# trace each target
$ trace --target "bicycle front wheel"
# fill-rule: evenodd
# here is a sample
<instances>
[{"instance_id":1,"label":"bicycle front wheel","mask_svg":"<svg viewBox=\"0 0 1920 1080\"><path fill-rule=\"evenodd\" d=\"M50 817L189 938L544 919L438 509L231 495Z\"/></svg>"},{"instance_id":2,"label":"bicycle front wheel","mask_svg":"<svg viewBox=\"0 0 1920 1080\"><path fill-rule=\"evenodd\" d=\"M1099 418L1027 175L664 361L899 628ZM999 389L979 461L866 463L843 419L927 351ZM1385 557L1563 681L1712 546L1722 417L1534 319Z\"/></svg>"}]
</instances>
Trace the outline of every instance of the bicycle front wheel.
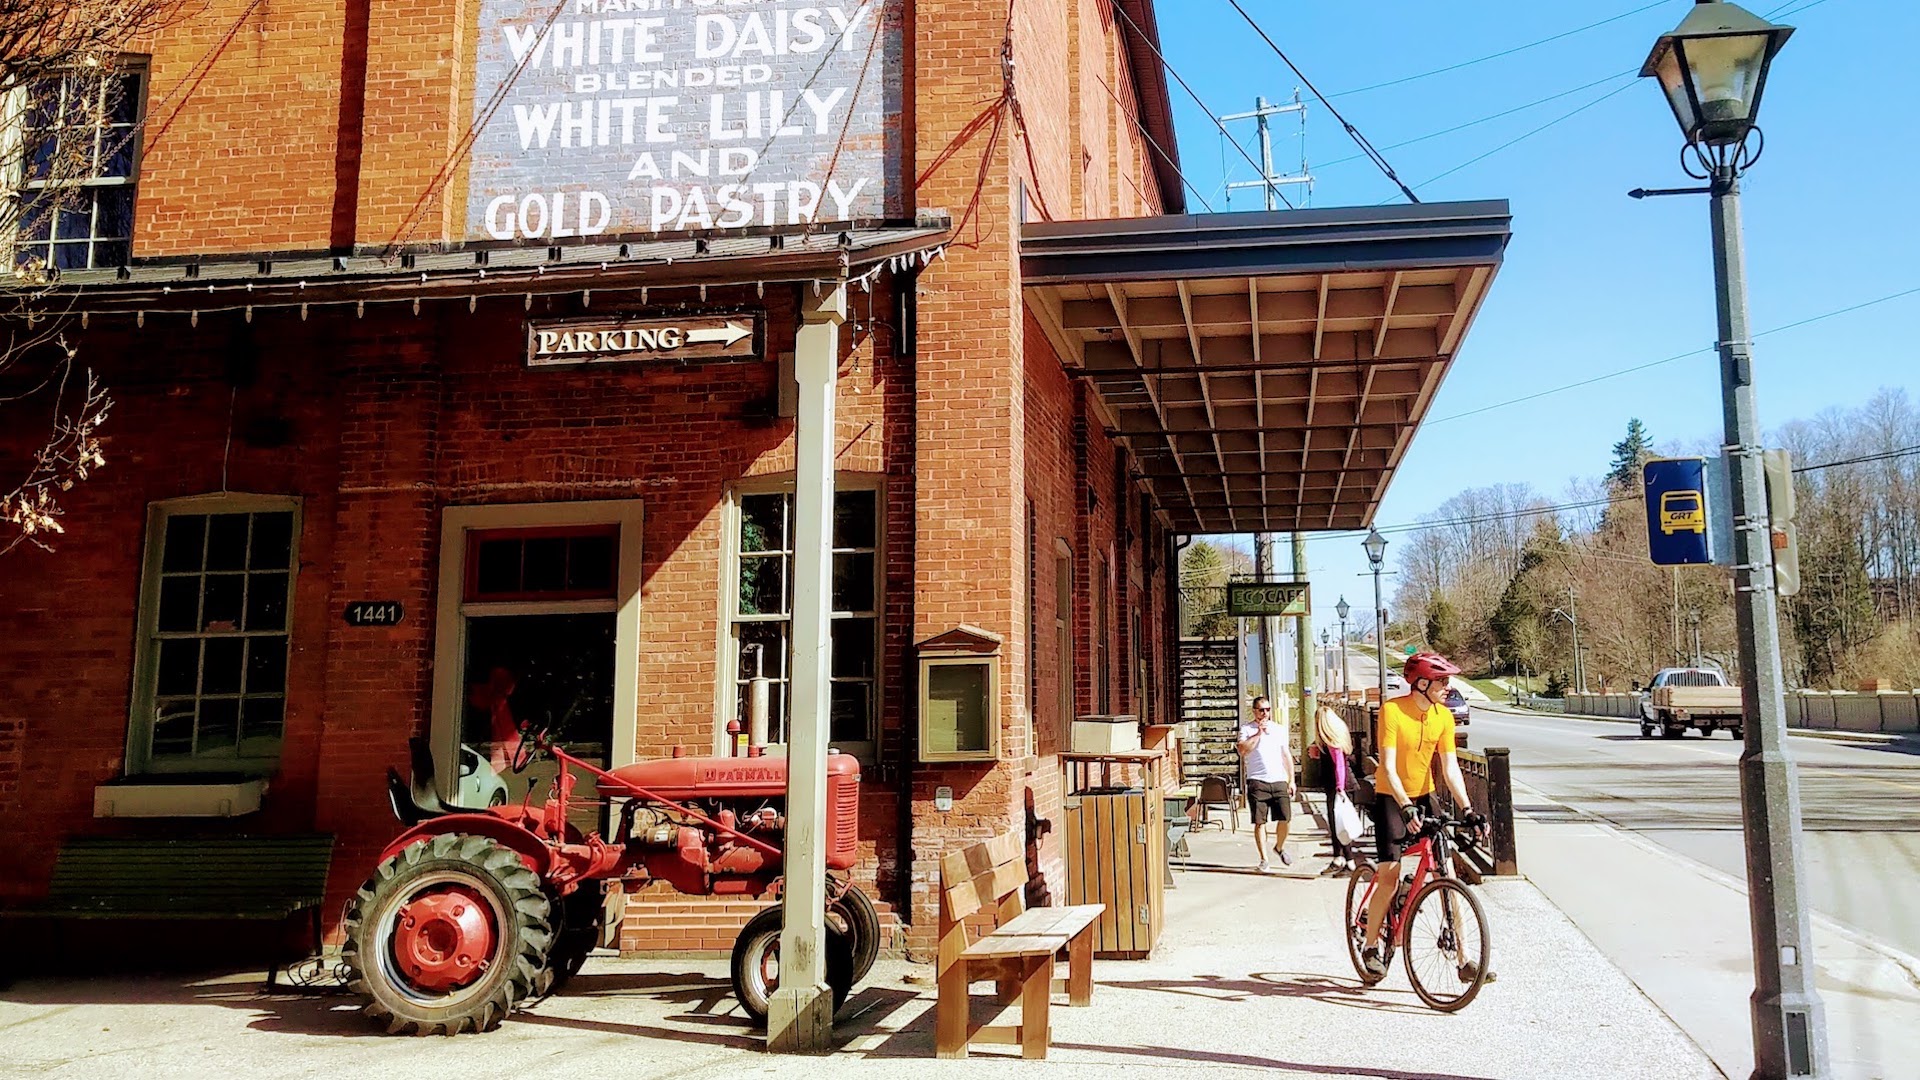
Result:
<instances>
[{"instance_id":1,"label":"bicycle front wheel","mask_svg":"<svg viewBox=\"0 0 1920 1080\"><path fill-rule=\"evenodd\" d=\"M1367 972L1363 960L1367 902L1377 869L1371 865L1361 865L1352 870L1346 895L1344 923L1343 928L1350 960L1356 972L1364 983L1371 985L1380 980Z\"/></svg>"},{"instance_id":2,"label":"bicycle front wheel","mask_svg":"<svg viewBox=\"0 0 1920 1080\"><path fill-rule=\"evenodd\" d=\"M1488 925L1479 901L1460 881L1436 877L1415 896L1404 924L1402 943L1406 970L1414 991L1428 1007L1445 1012L1457 1011L1470 1003L1487 980L1490 957Z\"/></svg>"}]
</instances>

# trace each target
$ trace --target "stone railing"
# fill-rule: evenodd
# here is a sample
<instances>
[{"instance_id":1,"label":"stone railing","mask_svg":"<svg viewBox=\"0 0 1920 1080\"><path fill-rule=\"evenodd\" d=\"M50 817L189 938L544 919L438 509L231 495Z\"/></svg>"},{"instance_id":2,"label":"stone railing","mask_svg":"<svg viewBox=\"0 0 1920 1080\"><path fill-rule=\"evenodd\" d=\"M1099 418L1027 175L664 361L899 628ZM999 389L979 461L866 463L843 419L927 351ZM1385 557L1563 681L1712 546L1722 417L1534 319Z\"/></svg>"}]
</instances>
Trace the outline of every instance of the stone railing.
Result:
<instances>
[{"instance_id":1,"label":"stone railing","mask_svg":"<svg viewBox=\"0 0 1920 1080\"><path fill-rule=\"evenodd\" d=\"M1814 730L1833 730L1878 733L1920 733L1920 691L1884 691L1871 693L1804 691L1790 691L1786 696L1788 726ZM1525 697L1520 704L1536 711L1617 718L1634 719L1641 717L1639 695L1622 693L1594 694L1569 693L1562 699Z\"/></svg>"}]
</instances>

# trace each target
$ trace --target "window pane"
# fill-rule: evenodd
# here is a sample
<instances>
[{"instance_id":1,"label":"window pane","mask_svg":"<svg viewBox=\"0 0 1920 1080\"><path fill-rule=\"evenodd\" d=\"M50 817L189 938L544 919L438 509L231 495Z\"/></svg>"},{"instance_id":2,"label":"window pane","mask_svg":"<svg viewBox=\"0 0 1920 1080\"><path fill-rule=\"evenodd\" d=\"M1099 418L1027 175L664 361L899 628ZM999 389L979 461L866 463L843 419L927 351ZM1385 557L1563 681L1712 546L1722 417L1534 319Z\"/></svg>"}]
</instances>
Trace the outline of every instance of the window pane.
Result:
<instances>
[{"instance_id":1,"label":"window pane","mask_svg":"<svg viewBox=\"0 0 1920 1080\"><path fill-rule=\"evenodd\" d=\"M27 203L20 213L20 239L28 241L44 241L50 238L54 207L51 197L43 194Z\"/></svg>"},{"instance_id":2,"label":"window pane","mask_svg":"<svg viewBox=\"0 0 1920 1080\"><path fill-rule=\"evenodd\" d=\"M209 631L234 631L240 629L243 603L245 574L209 574L204 579L204 599L199 629Z\"/></svg>"},{"instance_id":3,"label":"window pane","mask_svg":"<svg viewBox=\"0 0 1920 1080\"><path fill-rule=\"evenodd\" d=\"M98 176L128 178L132 173L134 145L133 130L129 127L112 127L99 129L97 146Z\"/></svg>"},{"instance_id":4,"label":"window pane","mask_svg":"<svg viewBox=\"0 0 1920 1080\"><path fill-rule=\"evenodd\" d=\"M245 640L236 637L206 639L202 667L201 694L238 694L241 689L242 662Z\"/></svg>"},{"instance_id":5,"label":"window pane","mask_svg":"<svg viewBox=\"0 0 1920 1080\"><path fill-rule=\"evenodd\" d=\"M566 580L566 559L568 542L563 537L528 538L525 542L523 589L529 592L559 591L564 589Z\"/></svg>"},{"instance_id":6,"label":"window pane","mask_svg":"<svg viewBox=\"0 0 1920 1080\"><path fill-rule=\"evenodd\" d=\"M201 568L203 543L206 518L201 515L173 515L167 521L162 562L163 572L196 571Z\"/></svg>"},{"instance_id":7,"label":"window pane","mask_svg":"<svg viewBox=\"0 0 1920 1080\"><path fill-rule=\"evenodd\" d=\"M239 570L245 567L249 515L244 513L214 514L208 520L207 570Z\"/></svg>"},{"instance_id":8,"label":"window pane","mask_svg":"<svg viewBox=\"0 0 1920 1080\"><path fill-rule=\"evenodd\" d=\"M287 658L287 643L285 637L273 636L248 640L245 692L250 695L280 693L284 690Z\"/></svg>"},{"instance_id":9,"label":"window pane","mask_svg":"<svg viewBox=\"0 0 1920 1080\"><path fill-rule=\"evenodd\" d=\"M93 246L92 264L94 268L108 268L130 265L130 245L126 240L96 242Z\"/></svg>"},{"instance_id":10,"label":"window pane","mask_svg":"<svg viewBox=\"0 0 1920 1080\"><path fill-rule=\"evenodd\" d=\"M245 629L249 631L285 630L288 580L285 573L251 574L247 589Z\"/></svg>"},{"instance_id":11,"label":"window pane","mask_svg":"<svg viewBox=\"0 0 1920 1080\"><path fill-rule=\"evenodd\" d=\"M831 674L837 678L872 678L875 666L875 621L867 618L834 619L831 624L832 653Z\"/></svg>"},{"instance_id":12,"label":"window pane","mask_svg":"<svg viewBox=\"0 0 1920 1080\"><path fill-rule=\"evenodd\" d=\"M160 643L156 693L160 697L189 696L195 692L198 677L199 643L198 639L168 639Z\"/></svg>"},{"instance_id":13,"label":"window pane","mask_svg":"<svg viewBox=\"0 0 1920 1080\"><path fill-rule=\"evenodd\" d=\"M871 684L864 682L833 682L830 687L830 740L838 742L867 742L872 740L871 709Z\"/></svg>"},{"instance_id":14,"label":"window pane","mask_svg":"<svg viewBox=\"0 0 1920 1080\"><path fill-rule=\"evenodd\" d=\"M200 703L195 756L230 755L237 749L240 701L235 698L203 699Z\"/></svg>"},{"instance_id":15,"label":"window pane","mask_svg":"<svg viewBox=\"0 0 1920 1080\"><path fill-rule=\"evenodd\" d=\"M188 755L192 752L194 724L194 703L190 700L166 701L157 703L152 743L152 753L155 757Z\"/></svg>"},{"instance_id":16,"label":"window pane","mask_svg":"<svg viewBox=\"0 0 1920 1080\"><path fill-rule=\"evenodd\" d=\"M27 148L26 159L26 171L28 180L51 180L54 170L54 163L58 154L58 137L52 130L41 130L32 134L33 144Z\"/></svg>"},{"instance_id":17,"label":"window pane","mask_svg":"<svg viewBox=\"0 0 1920 1080\"><path fill-rule=\"evenodd\" d=\"M566 589L575 592L603 592L611 594L615 586L616 536L585 536L571 540L568 562Z\"/></svg>"},{"instance_id":18,"label":"window pane","mask_svg":"<svg viewBox=\"0 0 1920 1080\"><path fill-rule=\"evenodd\" d=\"M83 200L82 205L75 207L62 207L56 210L54 234L55 239L86 239L91 233L91 209L90 200Z\"/></svg>"},{"instance_id":19,"label":"window pane","mask_svg":"<svg viewBox=\"0 0 1920 1080\"><path fill-rule=\"evenodd\" d=\"M782 679L786 677L789 652L787 641L788 624L783 622L754 622L739 625L739 677L743 680L753 677L757 670L770 678ZM754 645L763 649L760 667L756 668Z\"/></svg>"},{"instance_id":20,"label":"window pane","mask_svg":"<svg viewBox=\"0 0 1920 1080\"><path fill-rule=\"evenodd\" d=\"M199 620L200 578L196 576L164 578L161 585L157 628L160 632L173 633L198 631L202 625Z\"/></svg>"},{"instance_id":21,"label":"window pane","mask_svg":"<svg viewBox=\"0 0 1920 1080\"><path fill-rule=\"evenodd\" d=\"M942 753L986 751L990 745L987 727L989 678L987 665L983 663L943 664L930 667L927 672L927 706L929 713L926 721L931 751Z\"/></svg>"},{"instance_id":22,"label":"window pane","mask_svg":"<svg viewBox=\"0 0 1920 1080\"><path fill-rule=\"evenodd\" d=\"M784 495L749 495L741 498L741 523L740 550L744 552L785 550L784 512L788 497Z\"/></svg>"},{"instance_id":23,"label":"window pane","mask_svg":"<svg viewBox=\"0 0 1920 1080\"><path fill-rule=\"evenodd\" d=\"M288 569L292 532L293 516L289 511L254 514L248 566L252 569Z\"/></svg>"},{"instance_id":24,"label":"window pane","mask_svg":"<svg viewBox=\"0 0 1920 1080\"><path fill-rule=\"evenodd\" d=\"M124 126L136 123L139 117L142 92L143 76L137 72L119 74L108 87L107 114L112 124Z\"/></svg>"},{"instance_id":25,"label":"window pane","mask_svg":"<svg viewBox=\"0 0 1920 1080\"><path fill-rule=\"evenodd\" d=\"M93 235L105 239L124 239L130 237L133 230L134 189L130 186L114 186L97 189L98 214Z\"/></svg>"},{"instance_id":26,"label":"window pane","mask_svg":"<svg viewBox=\"0 0 1920 1080\"><path fill-rule=\"evenodd\" d=\"M835 548L874 547L876 535L877 492L870 490L836 491L834 506L834 515L832 544Z\"/></svg>"},{"instance_id":27,"label":"window pane","mask_svg":"<svg viewBox=\"0 0 1920 1080\"><path fill-rule=\"evenodd\" d=\"M50 264L62 270L71 270L86 269L89 264L88 246L84 241L75 243L57 243L52 246Z\"/></svg>"},{"instance_id":28,"label":"window pane","mask_svg":"<svg viewBox=\"0 0 1920 1080\"><path fill-rule=\"evenodd\" d=\"M837 612L864 612L874 610L875 588L875 556L870 553L858 554L837 554L833 555L832 609Z\"/></svg>"},{"instance_id":29,"label":"window pane","mask_svg":"<svg viewBox=\"0 0 1920 1080\"><path fill-rule=\"evenodd\" d=\"M61 79L57 77L38 79L28 89L28 102L25 115L25 125L31 129L43 129L53 126L58 117L61 91Z\"/></svg>"},{"instance_id":30,"label":"window pane","mask_svg":"<svg viewBox=\"0 0 1920 1080\"><path fill-rule=\"evenodd\" d=\"M278 754L283 728L284 699L280 697L249 698L242 703L242 715L240 753L246 757L268 757Z\"/></svg>"},{"instance_id":31,"label":"window pane","mask_svg":"<svg viewBox=\"0 0 1920 1080\"><path fill-rule=\"evenodd\" d=\"M785 557L776 555L744 556L740 558L739 613L743 615L782 614L786 612L784 580Z\"/></svg>"},{"instance_id":32,"label":"window pane","mask_svg":"<svg viewBox=\"0 0 1920 1080\"><path fill-rule=\"evenodd\" d=\"M483 540L479 545L476 576L476 593L480 595L520 592L521 541L514 539Z\"/></svg>"}]
</instances>

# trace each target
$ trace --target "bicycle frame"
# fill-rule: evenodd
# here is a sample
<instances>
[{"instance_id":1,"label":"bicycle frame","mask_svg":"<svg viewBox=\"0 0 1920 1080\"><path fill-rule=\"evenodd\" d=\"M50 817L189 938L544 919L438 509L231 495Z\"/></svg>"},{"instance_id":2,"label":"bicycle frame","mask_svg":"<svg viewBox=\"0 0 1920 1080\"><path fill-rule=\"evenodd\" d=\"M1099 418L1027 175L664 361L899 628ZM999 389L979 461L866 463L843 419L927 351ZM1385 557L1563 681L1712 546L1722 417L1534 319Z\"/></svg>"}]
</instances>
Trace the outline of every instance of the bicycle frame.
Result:
<instances>
[{"instance_id":1,"label":"bicycle frame","mask_svg":"<svg viewBox=\"0 0 1920 1080\"><path fill-rule=\"evenodd\" d=\"M1446 829L1456 823L1442 819L1432 819L1422 828L1420 836L1404 851L1401 863L1393 864L1394 886L1398 889L1401 867L1406 856L1417 854L1418 858L1406 895L1410 898L1418 894L1431 876L1451 877L1451 856ZM1381 928L1379 942L1398 941L1408 911L1404 906L1399 912L1389 910L1386 925ZM1382 880L1381 870L1388 864L1377 864L1374 877L1365 893L1360 909L1362 913L1371 910L1372 899Z\"/></svg>"}]
</instances>

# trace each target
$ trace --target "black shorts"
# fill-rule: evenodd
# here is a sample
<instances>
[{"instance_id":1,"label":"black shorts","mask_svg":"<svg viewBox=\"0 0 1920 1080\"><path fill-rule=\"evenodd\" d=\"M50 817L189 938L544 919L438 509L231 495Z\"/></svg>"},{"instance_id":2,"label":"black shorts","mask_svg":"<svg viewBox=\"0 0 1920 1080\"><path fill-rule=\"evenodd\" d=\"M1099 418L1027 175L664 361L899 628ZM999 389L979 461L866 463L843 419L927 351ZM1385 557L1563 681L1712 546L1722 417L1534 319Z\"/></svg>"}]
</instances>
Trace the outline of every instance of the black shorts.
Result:
<instances>
[{"instance_id":1,"label":"black shorts","mask_svg":"<svg viewBox=\"0 0 1920 1080\"><path fill-rule=\"evenodd\" d=\"M1288 822L1290 818L1290 784L1285 781L1268 781L1249 779L1247 783L1247 796L1252 822L1255 826L1264 824L1270 819L1280 822Z\"/></svg>"},{"instance_id":2,"label":"black shorts","mask_svg":"<svg viewBox=\"0 0 1920 1080\"><path fill-rule=\"evenodd\" d=\"M1409 838L1405 816L1388 792L1383 790L1378 793L1373 806L1377 863L1398 863L1404 854L1409 842ZM1430 793L1411 799L1412 805L1418 808L1423 819L1433 817L1437 813L1434 796Z\"/></svg>"}]
</instances>

